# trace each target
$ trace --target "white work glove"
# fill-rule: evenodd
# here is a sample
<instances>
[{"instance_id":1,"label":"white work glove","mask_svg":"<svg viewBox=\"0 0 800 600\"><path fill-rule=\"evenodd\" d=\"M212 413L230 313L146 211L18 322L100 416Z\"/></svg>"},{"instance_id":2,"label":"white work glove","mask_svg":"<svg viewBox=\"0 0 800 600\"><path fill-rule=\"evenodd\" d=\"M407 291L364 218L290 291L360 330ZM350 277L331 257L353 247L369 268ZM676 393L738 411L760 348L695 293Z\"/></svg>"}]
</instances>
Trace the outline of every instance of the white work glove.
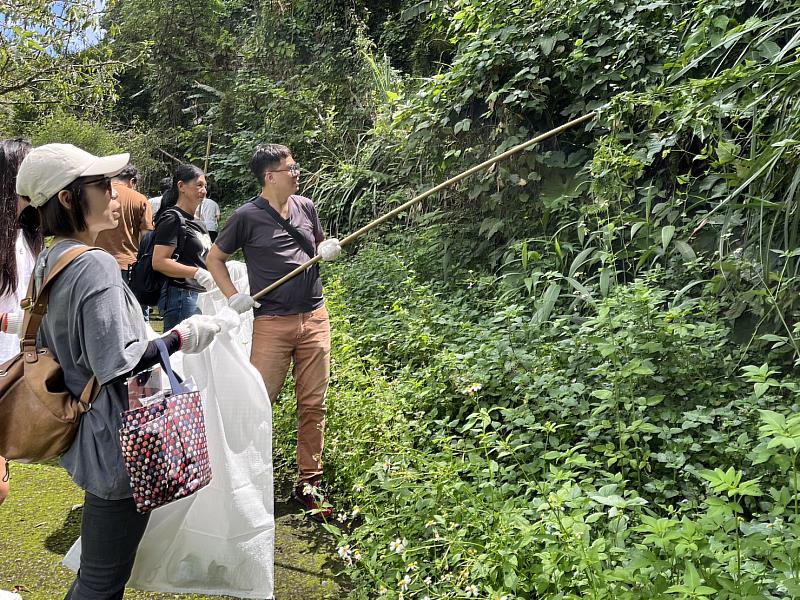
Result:
<instances>
[{"instance_id":1,"label":"white work glove","mask_svg":"<svg viewBox=\"0 0 800 600\"><path fill-rule=\"evenodd\" d=\"M237 328L242 324L242 316L230 307L225 306L219 309L214 316L214 318L221 327L221 333L225 334Z\"/></svg>"},{"instance_id":2,"label":"white work glove","mask_svg":"<svg viewBox=\"0 0 800 600\"><path fill-rule=\"evenodd\" d=\"M253 308L259 308L261 305L253 299L250 295L242 293L236 293L228 298L228 306L240 314L244 313Z\"/></svg>"},{"instance_id":3,"label":"white work glove","mask_svg":"<svg viewBox=\"0 0 800 600\"><path fill-rule=\"evenodd\" d=\"M329 238L321 242L318 247L318 254L326 261L331 261L336 259L340 254L342 249L339 240L336 238Z\"/></svg>"},{"instance_id":4,"label":"white work glove","mask_svg":"<svg viewBox=\"0 0 800 600\"><path fill-rule=\"evenodd\" d=\"M212 290L217 286L212 276L206 269L198 268L195 274L194 279L203 287L208 291Z\"/></svg>"},{"instance_id":5,"label":"white work glove","mask_svg":"<svg viewBox=\"0 0 800 600\"><path fill-rule=\"evenodd\" d=\"M180 350L186 354L193 354L201 352L210 345L214 338L221 330L221 325L214 316L198 314L190 317L181 322L172 329L179 334L181 341L181 345Z\"/></svg>"},{"instance_id":6,"label":"white work glove","mask_svg":"<svg viewBox=\"0 0 800 600\"><path fill-rule=\"evenodd\" d=\"M0 313L0 331L12 335L21 336L24 317L24 312L20 311L18 312Z\"/></svg>"}]
</instances>

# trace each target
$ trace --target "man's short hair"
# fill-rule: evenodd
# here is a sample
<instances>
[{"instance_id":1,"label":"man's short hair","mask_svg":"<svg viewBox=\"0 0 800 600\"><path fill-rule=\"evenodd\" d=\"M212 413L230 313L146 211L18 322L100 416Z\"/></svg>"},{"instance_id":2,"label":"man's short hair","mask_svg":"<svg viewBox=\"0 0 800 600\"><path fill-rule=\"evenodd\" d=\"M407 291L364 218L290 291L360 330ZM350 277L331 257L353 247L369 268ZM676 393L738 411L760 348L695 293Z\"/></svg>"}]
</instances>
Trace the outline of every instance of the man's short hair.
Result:
<instances>
[{"instance_id":1,"label":"man's short hair","mask_svg":"<svg viewBox=\"0 0 800 600\"><path fill-rule=\"evenodd\" d=\"M251 171L263 187L266 171L279 165L281 161L291 155L290 149L286 146L278 144L260 144L257 148L250 162L250 167Z\"/></svg>"},{"instance_id":2,"label":"man's short hair","mask_svg":"<svg viewBox=\"0 0 800 600\"><path fill-rule=\"evenodd\" d=\"M138 179L139 175L138 170L133 164L129 163L113 178L122 181L129 181L133 179Z\"/></svg>"},{"instance_id":3,"label":"man's short hair","mask_svg":"<svg viewBox=\"0 0 800 600\"><path fill-rule=\"evenodd\" d=\"M172 187L173 177L169 176L161 179L160 184L160 190L162 195Z\"/></svg>"}]
</instances>

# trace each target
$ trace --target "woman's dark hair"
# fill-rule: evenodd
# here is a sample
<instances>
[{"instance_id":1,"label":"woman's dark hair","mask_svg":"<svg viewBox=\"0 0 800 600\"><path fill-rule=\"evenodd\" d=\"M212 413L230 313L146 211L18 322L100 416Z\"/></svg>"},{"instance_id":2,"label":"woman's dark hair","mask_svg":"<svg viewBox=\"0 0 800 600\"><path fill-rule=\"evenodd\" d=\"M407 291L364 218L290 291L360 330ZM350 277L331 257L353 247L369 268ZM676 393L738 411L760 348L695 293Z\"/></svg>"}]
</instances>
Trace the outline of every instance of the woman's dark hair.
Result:
<instances>
[{"instance_id":1,"label":"woman's dark hair","mask_svg":"<svg viewBox=\"0 0 800 600\"><path fill-rule=\"evenodd\" d=\"M167 191L171 188L172 184L172 177L166 177L161 179L160 184L160 191L162 196Z\"/></svg>"},{"instance_id":2,"label":"woman's dark hair","mask_svg":"<svg viewBox=\"0 0 800 600\"><path fill-rule=\"evenodd\" d=\"M80 177L63 189L71 194L70 208L66 208L58 199L58 193L49 199L45 204L38 208L42 231L44 235L63 236L69 236L77 232L83 231L87 228L86 217L88 210L88 200L83 183L85 179Z\"/></svg>"},{"instance_id":3,"label":"woman's dark hair","mask_svg":"<svg viewBox=\"0 0 800 600\"><path fill-rule=\"evenodd\" d=\"M15 246L17 237L17 230L21 229L24 237L34 255L41 251L44 242L35 209L28 207L17 217L18 198L16 191L16 179L19 166L32 147L28 141L20 138L0 141L0 296L14 292L18 284Z\"/></svg>"},{"instance_id":4,"label":"woman's dark hair","mask_svg":"<svg viewBox=\"0 0 800 600\"><path fill-rule=\"evenodd\" d=\"M257 148L250 162L250 167L251 171L258 181L260 185L264 185L266 171L271 168L278 166L283 159L288 157L292 154L290 150L286 145L272 144L260 144Z\"/></svg>"},{"instance_id":5,"label":"woman's dark hair","mask_svg":"<svg viewBox=\"0 0 800 600\"><path fill-rule=\"evenodd\" d=\"M172 184L169 190L163 193L159 210L154 217L154 222L158 220L165 210L175 206L179 197L179 192L178 183L182 182L186 183L194 180L200 177L204 176L204 172L197 167L187 164L182 164L177 168L172 180Z\"/></svg>"}]
</instances>

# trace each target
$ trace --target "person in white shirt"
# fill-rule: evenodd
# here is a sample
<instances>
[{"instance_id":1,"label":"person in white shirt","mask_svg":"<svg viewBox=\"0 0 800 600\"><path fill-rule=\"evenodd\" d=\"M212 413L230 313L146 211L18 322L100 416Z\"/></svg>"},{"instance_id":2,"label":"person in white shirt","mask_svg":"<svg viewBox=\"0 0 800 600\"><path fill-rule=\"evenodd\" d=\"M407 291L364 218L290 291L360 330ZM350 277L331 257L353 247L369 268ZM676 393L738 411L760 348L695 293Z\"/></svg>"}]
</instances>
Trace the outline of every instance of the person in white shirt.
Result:
<instances>
[{"instance_id":1,"label":"person in white shirt","mask_svg":"<svg viewBox=\"0 0 800 600\"><path fill-rule=\"evenodd\" d=\"M16 177L19 166L32 147L27 141L20 139L0 140L0 365L11 359L20 352L20 334L24 315L19 302L25 297L37 254L42 248L43 239L35 209L29 208L28 203L16 194ZM9 493L7 462L0 456L0 505Z\"/></svg>"},{"instance_id":2,"label":"person in white shirt","mask_svg":"<svg viewBox=\"0 0 800 600\"><path fill-rule=\"evenodd\" d=\"M195 218L201 219L207 228L212 244L214 242L218 234L219 227L220 209L218 205L213 199L206 197L198 207L195 213Z\"/></svg>"},{"instance_id":3,"label":"person in white shirt","mask_svg":"<svg viewBox=\"0 0 800 600\"><path fill-rule=\"evenodd\" d=\"M153 216L157 213L160 208L163 194L171 188L172 184L172 177L164 177L160 183L160 187L162 194L158 196L147 199L151 206Z\"/></svg>"}]
</instances>

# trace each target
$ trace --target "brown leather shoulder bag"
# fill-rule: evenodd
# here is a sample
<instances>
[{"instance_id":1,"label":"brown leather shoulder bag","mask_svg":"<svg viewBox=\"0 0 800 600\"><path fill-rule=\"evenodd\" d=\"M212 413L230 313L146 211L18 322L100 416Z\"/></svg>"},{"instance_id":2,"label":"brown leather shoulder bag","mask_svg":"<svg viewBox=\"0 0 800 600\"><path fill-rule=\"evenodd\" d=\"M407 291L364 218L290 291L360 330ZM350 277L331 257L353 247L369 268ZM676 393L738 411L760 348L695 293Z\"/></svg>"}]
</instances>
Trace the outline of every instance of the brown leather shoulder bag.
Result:
<instances>
[{"instance_id":1,"label":"brown leather shoulder bag","mask_svg":"<svg viewBox=\"0 0 800 600\"><path fill-rule=\"evenodd\" d=\"M23 326L24 336L21 342L21 353L0 366L0 456L22 462L41 462L60 455L68 449L74 439L81 415L89 410L99 391L96 379L92 376L78 399L66 387L62 369L48 349L36 347L36 335L47 308L51 286L56 277L74 260L86 251L100 249L86 246L69 250L62 255L50 271L37 296L33 302L34 281L32 276L27 298L21 303L26 312Z\"/></svg>"}]
</instances>

